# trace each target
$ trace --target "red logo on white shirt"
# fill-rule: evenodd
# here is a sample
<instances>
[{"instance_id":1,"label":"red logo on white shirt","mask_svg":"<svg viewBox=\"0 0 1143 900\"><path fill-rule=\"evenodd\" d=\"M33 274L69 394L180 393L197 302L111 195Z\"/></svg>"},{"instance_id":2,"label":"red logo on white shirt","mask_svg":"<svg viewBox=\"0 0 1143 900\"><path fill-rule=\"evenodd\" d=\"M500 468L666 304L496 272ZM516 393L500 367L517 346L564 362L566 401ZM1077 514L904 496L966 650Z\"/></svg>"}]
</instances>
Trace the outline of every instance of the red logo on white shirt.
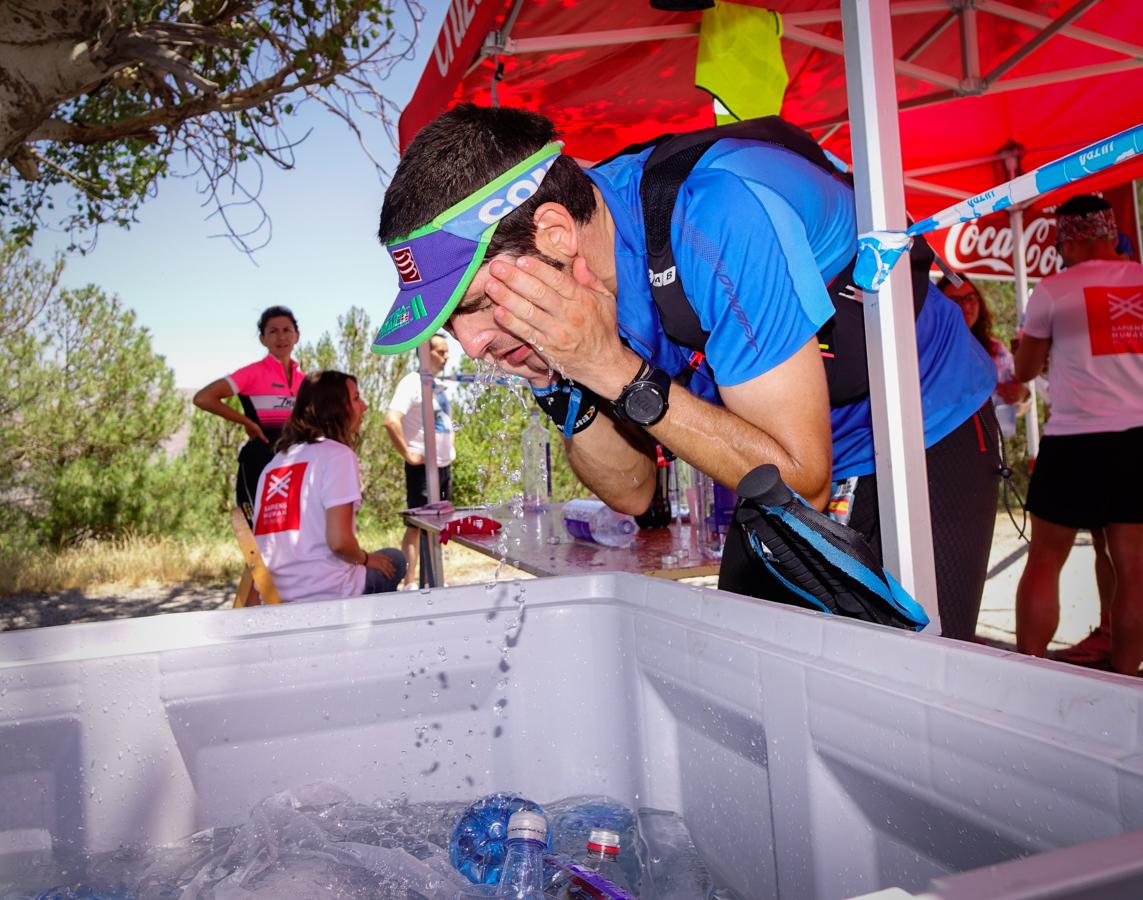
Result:
<instances>
[{"instance_id":1,"label":"red logo on white shirt","mask_svg":"<svg viewBox=\"0 0 1143 900\"><path fill-rule=\"evenodd\" d=\"M1135 354L1143 353L1143 288L1133 287L1112 288L1098 287L1086 287L1084 291L1087 312L1091 354L1095 356L1130 353Z\"/></svg>"},{"instance_id":2,"label":"red logo on white shirt","mask_svg":"<svg viewBox=\"0 0 1143 900\"><path fill-rule=\"evenodd\" d=\"M272 469L267 471L263 484L263 490L253 531L257 535L286 531L295 531L300 529L300 499L302 482L308 463L304 462Z\"/></svg>"}]
</instances>

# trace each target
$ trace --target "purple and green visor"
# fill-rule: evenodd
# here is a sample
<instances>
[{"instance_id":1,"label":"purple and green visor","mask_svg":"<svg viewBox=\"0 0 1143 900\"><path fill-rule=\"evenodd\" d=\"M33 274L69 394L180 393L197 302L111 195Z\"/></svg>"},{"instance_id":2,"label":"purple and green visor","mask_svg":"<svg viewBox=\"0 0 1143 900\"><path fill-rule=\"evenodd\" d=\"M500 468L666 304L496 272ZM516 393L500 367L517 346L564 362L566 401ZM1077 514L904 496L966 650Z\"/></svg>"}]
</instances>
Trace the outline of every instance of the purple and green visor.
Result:
<instances>
[{"instance_id":1,"label":"purple and green visor","mask_svg":"<svg viewBox=\"0 0 1143 900\"><path fill-rule=\"evenodd\" d=\"M397 270L400 291L384 320L371 348L374 353L393 354L415 347L433 335L449 318L483 263L488 246L500 221L534 195L561 151L562 142L551 142L488 184L443 212L411 234L385 245Z\"/></svg>"}]
</instances>

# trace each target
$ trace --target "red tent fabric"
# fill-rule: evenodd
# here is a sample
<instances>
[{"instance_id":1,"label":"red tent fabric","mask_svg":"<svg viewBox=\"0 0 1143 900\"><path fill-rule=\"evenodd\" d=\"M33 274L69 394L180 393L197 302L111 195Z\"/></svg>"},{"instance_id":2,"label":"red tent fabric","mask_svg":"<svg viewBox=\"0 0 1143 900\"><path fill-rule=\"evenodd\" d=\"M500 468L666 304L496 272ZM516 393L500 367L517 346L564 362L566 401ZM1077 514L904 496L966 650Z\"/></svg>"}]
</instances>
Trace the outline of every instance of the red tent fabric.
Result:
<instances>
[{"instance_id":1,"label":"red tent fabric","mask_svg":"<svg viewBox=\"0 0 1143 900\"><path fill-rule=\"evenodd\" d=\"M918 181L970 195L1009 178L998 153L1018 147L1022 172L1143 121L1143 19L1134 0L976 0L980 74L986 76L1036 38L1043 42L1004 72L994 92L958 98L949 84L965 77L957 12L934 4L892 0L895 53L909 74L898 71L898 96L909 209L917 216L927 215L954 202L954 197L922 188ZM644 0L522 0L515 19L507 22L517 0L454 0L421 83L400 120L402 148L425 123L456 100L491 104L494 83L498 103L538 110L556 120L571 154L588 161L603 159L625 146L666 131L679 131L714 124L710 96L693 86L696 36L662 37L662 32L695 33L701 14L657 12ZM842 159L850 159L849 133L847 119L843 57L827 48L841 45L838 0L739 0L783 12L788 30L781 44L790 78L782 115L809 130ZM1143 174L1143 161L1135 161L1081 183L1083 191ZM487 33L507 25L512 44L473 65ZM1038 38L1045 21L1057 20L1078 8L1086 10L1058 33ZM916 77L918 68L936 73L946 83L935 84ZM601 42L600 29L623 33L596 47L575 44ZM1068 71L1067 81L1020 87ZM657 39L632 41L638 31L654 33Z\"/></svg>"}]
</instances>

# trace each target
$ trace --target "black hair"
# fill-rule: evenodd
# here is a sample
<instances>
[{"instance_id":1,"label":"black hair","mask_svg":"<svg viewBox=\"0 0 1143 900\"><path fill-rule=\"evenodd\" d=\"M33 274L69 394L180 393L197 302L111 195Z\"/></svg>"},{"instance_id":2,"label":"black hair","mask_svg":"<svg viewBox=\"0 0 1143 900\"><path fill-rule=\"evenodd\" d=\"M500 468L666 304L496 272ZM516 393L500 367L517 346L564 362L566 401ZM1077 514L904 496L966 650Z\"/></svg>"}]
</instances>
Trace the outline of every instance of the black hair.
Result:
<instances>
[{"instance_id":1,"label":"black hair","mask_svg":"<svg viewBox=\"0 0 1143 900\"><path fill-rule=\"evenodd\" d=\"M299 330L297 321L291 310L285 306L275 305L264 310L261 314L258 321L258 329L259 335L264 335L266 326L272 318L281 317L288 317L293 324L295 330Z\"/></svg>"},{"instance_id":2,"label":"black hair","mask_svg":"<svg viewBox=\"0 0 1143 900\"><path fill-rule=\"evenodd\" d=\"M1056 209L1056 215L1074 216L1079 215L1087 215L1091 213L1112 209L1111 204L1104 199L1090 194L1082 194L1070 198L1059 205Z\"/></svg>"},{"instance_id":3,"label":"black hair","mask_svg":"<svg viewBox=\"0 0 1143 900\"><path fill-rule=\"evenodd\" d=\"M555 125L546 117L523 110L500 107L489 108L466 103L451 108L420 131L404 153L386 193L377 236L385 244L404 237L467 196L481 188L556 138ZM486 253L487 260L501 253L513 256L536 255L534 211L547 201L564 205L577 223L588 223L597 206L592 183L573 159L560 154L552 165L537 192L518 208L501 220Z\"/></svg>"}]
</instances>

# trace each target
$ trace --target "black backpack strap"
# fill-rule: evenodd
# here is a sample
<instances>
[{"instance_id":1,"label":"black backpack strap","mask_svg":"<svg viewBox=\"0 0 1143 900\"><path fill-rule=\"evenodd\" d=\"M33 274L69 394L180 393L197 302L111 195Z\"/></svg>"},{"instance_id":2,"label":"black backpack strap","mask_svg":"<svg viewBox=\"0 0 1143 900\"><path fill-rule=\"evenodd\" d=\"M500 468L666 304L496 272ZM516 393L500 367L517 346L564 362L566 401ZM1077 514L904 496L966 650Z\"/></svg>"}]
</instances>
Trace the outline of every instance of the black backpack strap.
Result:
<instances>
[{"instance_id":1,"label":"black backpack strap","mask_svg":"<svg viewBox=\"0 0 1143 900\"><path fill-rule=\"evenodd\" d=\"M704 364L708 335L685 293L670 241L672 216L679 191L697 162L718 139L741 139L771 145L794 153L852 186L852 177L838 170L810 134L775 115L676 135L670 134L626 148L610 159L641 153L654 146L644 164L640 189L651 291L664 332L674 343L695 351L688 366L674 376L684 386L699 366ZM868 383L863 306L852 293L851 262L847 268L826 287L836 313L819 331L832 407L840 407L868 395ZM929 285L928 274L933 258L932 249L918 236L910 253L915 316L919 315Z\"/></svg>"},{"instance_id":2,"label":"black backpack strap","mask_svg":"<svg viewBox=\"0 0 1143 900\"><path fill-rule=\"evenodd\" d=\"M703 330L698 316L688 300L676 265L670 238L672 214L681 186L701 157L717 139L705 131L670 139L659 145L645 163L640 189L644 218L650 286L664 331L673 342L704 353L709 333Z\"/></svg>"},{"instance_id":3,"label":"black backpack strap","mask_svg":"<svg viewBox=\"0 0 1143 900\"><path fill-rule=\"evenodd\" d=\"M687 299L677 268L670 240L671 218L679 190L699 160L716 141L724 139L746 139L793 151L831 174L839 174L820 147L808 133L776 116L772 116L703 129L679 135L671 135L633 147L623 153L640 152L650 145L655 147L645 162L640 188L652 294L665 332L672 341L694 350L704 351L709 333L703 330L697 315Z\"/></svg>"}]
</instances>

